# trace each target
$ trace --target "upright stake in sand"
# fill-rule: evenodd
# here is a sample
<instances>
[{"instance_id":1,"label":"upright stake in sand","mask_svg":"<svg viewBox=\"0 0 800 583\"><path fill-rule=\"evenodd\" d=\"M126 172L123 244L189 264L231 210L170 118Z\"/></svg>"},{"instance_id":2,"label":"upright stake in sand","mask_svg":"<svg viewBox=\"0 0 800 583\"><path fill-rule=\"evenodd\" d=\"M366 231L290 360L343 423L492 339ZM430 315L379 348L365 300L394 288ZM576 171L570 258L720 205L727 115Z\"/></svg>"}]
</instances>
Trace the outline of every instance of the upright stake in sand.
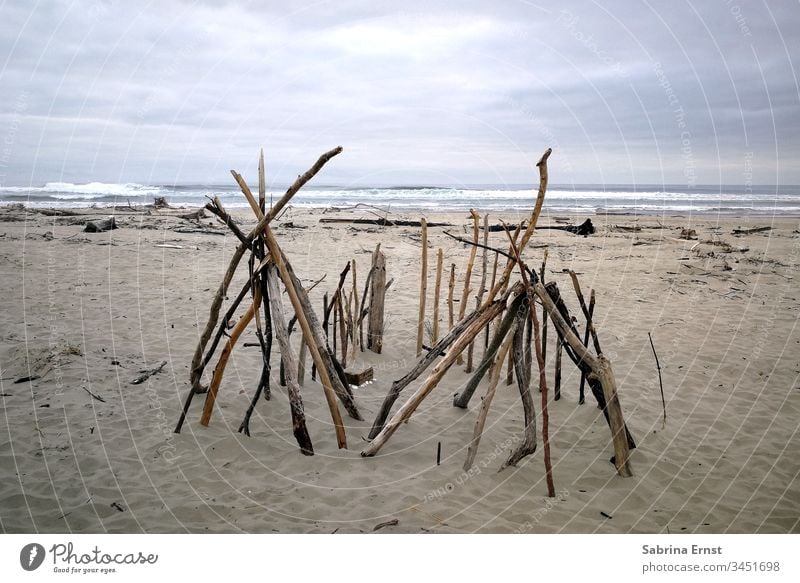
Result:
<instances>
[{"instance_id":1,"label":"upright stake in sand","mask_svg":"<svg viewBox=\"0 0 800 583\"><path fill-rule=\"evenodd\" d=\"M428 258L427 239L427 222L425 218L421 218L421 234L422 248L421 265L420 286L419 309L417 336L416 356L419 357L422 351L423 345L424 326L426 302L427 280L427 272L428 268L427 263Z\"/></svg>"},{"instance_id":2,"label":"upright stake in sand","mask_svg":"<svg viewBox=\"0 0 800 583\"><path fill-rule=\"evenodd\" d=\"M438 342L439 328L439 315L440 291L443 261L443 252L440 247L437 252L437 259L436 278L434 296L432 343L434 345Z\"/></svg>"},{"instance_id":3,"label":"upright stake in sand","mask_svg":"<svg viewBox=\"0 0 800 583\"><path fill-rule=\"evenodd\" d=\"M470 248L470 252L466 269L464 283L464 288L461 299L459 309L459 320L463 319L466 311L469 294L471 291L470 287L472 271L477 251L477 247L474 245ZM476 245L479 237L479 225L480 217L474 209L470 209L470 214L473 221L473 240ZM456 364L461 365L464 361L460 353ZM467 372L471 372L469 369Z\"/></svg>"},{"instance_id":4,"label":"upright stake in sand","mask_svg":"<svg viewBox=\"0 0 800 583\"><path fill-rule=\"evenodd\" d=\"M476 299L476 308L481 306L482 298L486 291L486 286L488 262L487 248L488 244L489 225L488 222L489 216L488 213L484 215L483 226L483 239L482 270L481 281ZM466 372L469 373L473 371L473 356L475 343L474 342L468 347Z\"/></svg>"},{"instance_id":5,"label":"upright stake in sand","mask_svg":"<svg viewBox=\"0 0 800 583\"><path fill-rule=\"evenodd\" d=\"M451 265L448 293L448 317L449 329L452 329L454 325L454 313L453 298L455 283L455 270L456 266L453 262Z\"/></svg>"}]
</instances>

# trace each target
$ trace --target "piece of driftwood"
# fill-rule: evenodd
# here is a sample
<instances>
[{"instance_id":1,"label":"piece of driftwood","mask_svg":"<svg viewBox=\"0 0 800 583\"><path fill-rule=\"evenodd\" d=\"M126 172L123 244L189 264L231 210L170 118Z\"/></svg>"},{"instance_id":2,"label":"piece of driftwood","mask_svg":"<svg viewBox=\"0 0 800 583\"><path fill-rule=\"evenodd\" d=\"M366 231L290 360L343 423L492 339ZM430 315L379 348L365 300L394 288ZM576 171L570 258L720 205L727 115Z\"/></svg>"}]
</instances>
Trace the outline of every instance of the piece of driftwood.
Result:
<instances>
[{"instance_id":1,"label":"piece of driftwood","mask_svg":"<svg viewBox=\"0 0 800 583\"><path fill-rule=\"evenodd\" d=\"M494 288L495 282L496 284L497 269L499 258L499 254L494 252L494 257L492 274L492 278L490 288ZM489 345L490 333L490 324L487 324L484 334L484 358ZM485 241L485 245L489 243ZM481 301L482 304L482 298Z\"/></svg>"},{"instance_id":2,"label":"piece of driftwood","mask_svg":"<svg viewBox=\"0 0 800 583\"><path fill-rule=\"evenodd\" d=\"M481 439L489 409L494 398L499 380L502 366L498 365L494 366L490 375L489 386L485 395L482 399L480 408L478 413L473 431L473 437L468 447L467 454L463 469L466 473L470 470L475 460ZM498 364L504 361L513 341L513 330L508 333L497 357Z\"/></svg>"},{"instance_id":3,"label":"piece of driftwood","mask_svg":"<svg viewBox=\"0 0 800 583\"><path fill-rule=\"evenodd\" d=\"M466 312L469 295L471 291L471 277L477 250L477 246L471 246L465 273L464 282L464 286L459 307L459 320L463 319ZM474 209L470 209L470 214L473 221L473 237L474 243L478 243L479 233L480 217ZM457 362L458 366L463 364L463 357L459 354ZM466 372L472 372L469 368Z\"/></svg>"},{"instance_id":4,"label":"piece of driftwood","mask_svg":"<svg viewBox=\"0 0 800 583\"><path fill-rule=\"evenodd\" d=\"M486 285L488 262L487 248L488 244L488 220L489 216L488 213L484 215L483 224L484 228L483 235L483 242L484 246L482 256L481 282L476 297L476 308L480 306L482 302L482 298L486 291ZM469 374L473 368L473 362L475 341L470 344L467 353L467 363L465 371Z\"/></svg>"},{"instance_id":5,"label":"piece of driftwood","mask_svg":"<svg viewBox=\"0 0 800 583\"><path fill-rule=\"evenodd\" d=\"M424 330L427 289L428 267L427 223L425 218L420 219L421 229L421 259L420 282L419 305L417 333L416 356L419 357L422 351L422 347L424 338Z\"/></svg>"},{"instance_id":6,"label":"piece of driftwood","mask_svg":"<svg viewBox=\"0 0 800 583\"><path fill-rule=\"evenodd\" d=\"M524 253L530 239L535 231L544 201L545 196L548 183L548 174L547 161L552 152L552 148L548 148L544 153L537 164L537 167L539 171L540 179L536 202L530 218L517 248L520 254ZM511 254L503 254L507 257L510 257L499 280L493 288L489 292L484 302L488 303L492 302L498 293L508 285L510 277L514 267L515 260ZM517 228L516 233L520 232L522 223Z\"/></svg>"},{"instance_id":7,"label":"piece of driftwood","mask_svg":"<svg viewBox=\"0 0 800 583\"><path fill-rule=\"evenodd\" d=\"M372 273L372 283L370 289L370 302L368 320L367 347L373 352L380 354L383 346L384 308L386 289L386 261L385 256L381 250L377 249L373 254Z\"/></svg>"},{"instance_id":8,"label":"piece of driftwood","mask_svg":"<svg viewBox=\"0 0 800 583\"><path fill-rule=\"evenodd\" d=\"M155 197L152 206L155 209L165 209L172 208L168 202L165 196L159 196Z\"/></svg>"},{"instance_id":9,"label":"piece of driftwood","mask_svg":"<svg viewBox=\"0 0 800 583\"><path fill-rule=\"evenodd\" d=\"M514 466L525 457L535 452L537 447L536 418L534 403L530 390L530 378L525 355L524 331L530 304L524 303L524 310L519 310L516 315L516 325L512 340L512 348L513 364L515 369L518 388L523 406L524 419L523 438L517 445L501 467L503 469L510 466Z\"/></svg>"},{"instance_id":10,"label":"piece of driftwood","mask_svg":"<svg viewBox=\"0 0 800 583\"><path fill-rule=\"evenodd\" d=\"M289 340L288 331L282 305L281 296L276 272L274 268L268 266L266 274L271 312L274 323L275 334L281 351L281 358L284 363L288 397L290 405L292 419L293 433L304 455L313 455L313 446L306 426L304 408L296 375L297 363L294 352Z\"/></svg>"},{"instance_id":11,"label":"piece of driftwood","mask_svg":"<svg viewBox=\"0 0 800 583\"><path fill-rule=\"evenodd\" d=\"M525 299L521 294L513 299L501 321L496 326L492 341L485 352L481 361L462 391L454 396L453 405L463 409L467 408L469 401L486 373L493 366L502 368L505 358L495 358L504 340L515 321L516 315ZM499 379L500 371L497 372Z\"/></svg>"},{"instance_id":12,"label":"piece of driftwood","mask_svg":"<svg viewBox=\"0 0 800 583\"><path fill-rule=\"evenodd\" d=\"M118 228L114 215L106 219L94 221L88 221L85 226L84 232L95 233L108 231Z\"/></svg>"},{"instance_id":13,"label":"piece of driftwood","mask_svg":"<svg viewBox=\"0 0 800 583\"><path fill-rule=\"evenodd\" d=\"M183 406L181 414L174 430L175 433L180 433L183 424L194 396L203 391L201 380L203 372L208 361L203 358L206 346L217 324L222 303L226 295L231 281L247 247L242 242L235 250L221 282L213 299L209 311L209 317L196 347L190 368L190 389ZM243 298L247 290L243 289L241 296ZM209 352L209 357L214 352L214 347Z\"/></svg>"},{"instance_id":14,"label":"piece of driftwood","mask_svg":"<svg viewBox=\"0 0 800 583\"><path fill-rule=\"evenodd\" d=\"M261 330L261 323L257 329L258 345L262 353L262 373L256 390L241 422L238 431L250 437L250 420L257 404L263 393L265 400L270 400L271 394L270 384L272 344L273 336L271 312L269 305L269 292L266 277L266 272L252 274L253 285L259 285L261 292L261 307L263 311L264 323L264 331Z\"/></svg>"},{"instance_id":15,"label":"piece of driftwood","mask_svg":"<svg viewBox=\"0 0 800 583\"><path fill-rule=\"evenodd\" d=\"M360 453L363 457L375 455L401 424L409 418L424 399L437 385L446 372L455 362L457 358L480 331L484 325L495 317L505 308L506 296L489 305L459 336L446 355L434 368L429 376L417 390L395 414L375 437L369 446ZM514 291L518 291L516 285Z\"/></svg>"},{"instance_id":16,"label":"piece of driftwood","mask_svg":"<svg viewBox=\"0 0 800 583\"><path fill-rule=\"evenodd\" d=\"M588 310L588 316L583 341L584 346L588 347L591 330L593 325L592 320L596 301L594 288L590 293L590 298ZM579 388L579 405L583 405L585 402L585 390L586 372L581 369L581 376Z\"/></svg>"},{"instance_id":17,"label":"piece of driftwood","mask_svg":"<svg viewBox=\"0 0 800 583\"><path fill-rule=\"evenodd\" d=\"M201 425L208 426L213 410L219 388L230 356L236 343L247 326L253 318L255 311L256 302L252 302L248 308L231 331L228 339L221 353L213 374L211 383L207 392L203 410L200 421ZM260 303L260 291L256 291L256 295Z\"/></svg>"},{"instance_id":18,"label":"piece of driftwood","mask_svg":"<svg viewBox=\"0 0 800 583\"><path fill-rule=\"evenodd\" d=\"M731 234L736 235L744 235L762 232L773 230L771 226L760 226L762 227L744 228L736 228L732 230Z\"/></svg>"},{"instance_id":19,"label":"piece of driftwood","mask_svg":"<svg viewBox=\"0 0 800 583\"><path fill-rule=\"evenodd\" d=\"M569 274L581 309L587 322L587 326L593 341L596 353L601 354L602 352L596 331L592 323L591 316L586 305L576 273L572 270L569 270Z\"/></svg>"},{"instance_id":20,"label":"piece of driftwood","mask_svg":"<svg viewBox=\"0 0 800 583\"><path fill-rule=\"evenodd\" d=\"M373 367L369 367L359 372L345 371L345 374L348 384L356 386L360 386L374 379L374 372Z\"/></svg>"},{"instance_id":21,"label":"piece of driftwood","mask_svg":"<svg viewBox=\"0 0 800 583\"><path fill-rule=\"evenodd\" d=\"M320 223L358 224L379 226L400 227L421 227L421 221L393 220L382 218L374 219L352 218L323 218L318 219ZM430 227L453 227L452 223L441 223L433 222L426 225Z\"/></svg>"},{"instance_id":22,"label":"piece of driftwood","mask_svg":"<svg viewBox=\"0 0 800 583\"><path fill-rule=\"evenodd\" d=\"M438 341L439 333L439 309L440 303L441 281L443 266L443 252L442 248L438 248L437 255L437 260L436 275L434 293L433 321L432 328L432 343L436 343Z\"/></svg>"},{"instance_id":23,"label":"piece of driftwood","mask_svg":"<svg viewBox=\"0 0 800 583\"><path fill-rule=\"evenodd\" d=\"M207 218L207 216L204 211L202 207L192 212L177 215L179 218L187 220L195 221L199 221L200 219Z\"/></svg>"},{"instance_id":24,"label":"piece of driftwood","mask_svg":"<svg viewBox=\"0 0 800 583\"><path fill-rule=\"evenodd\" d=\"M438 357L445 356L447 350L481 314L481 310L485 311L489 306L485 306L480 310L476 310L468 315L456 325L424 355L419 359L413 368L400 379L393 382L391 387L383 402L370 431L369 438L374 438L383 428L393 405L402 390L421 375Z\"/></svg>"},{"instance_id":25,"label":"piece of driftwood","mask_svg":"<svg viewBox=\"0 0 800 583\"><path fill-rule=\"evenodd\" d=\"M359 307L359 302L357 286L357 264L355 259L351 259L352 286L353 309L352 318L352 360L355 361L357 351L357 347L359 343L358 336L359 321L360 313L357 311Z\"/></svg>"},{"instance_id":26,"label":"piece of driftwood","mask_svg":"<svg viewBox=\"0 0 800 583\"><path fill-rule=\"evenodd\" d=\"M555 360L554 367L555 371L554 378L554 401L559 401L561 398L562 365L563 344L560 339L556 339L556 345Z\"/></svg>"},{"instance_id":27,"label":"piece of driftwood","mask_svg":"<svg viewBox=\"0 0 800 583\"><path fill-rule=\"evenodd\" d=\"M153 368L140 371L142 374L131 381L130 384L137 385L143 383L149 379L149 378L158 373L167 365L167 361L162 361L159 365Z\"/></svg>"},{"instance_id":28,"label":"piece of driftwood","mask_svg":"<svg viewBox=\"0 0 800 583\"><path fill-rule=\"evenodd\" d=\"M259 207L262 213L264 213L266 209L266 189L265 168L263 147L261 148L259 153L258 170L258 175Z\"/></svg>"},{"instance_id":29,"label":"piece of driftwood","mask_svg":"<svg viewBox=\"0 0 800 583\"><path fill-rule=\"evenodd\" d=\"M591 220L587 218L584 222L579 225L546 225L538 226L537 229L562 230L577 235L586 237L586 236L594 234L596 230Z\"/></svg>"},{"instance_id":30,"label":"piece of driftwood","mask_svg":"<svg viewBox=\"0 0 800 583\"><path fill-rule=\"evenodd\" d=\"M336 403L337 395L342 401L346 400L346 392L335 375L331 363L323 359L322 352L329 354L320 330L312 330L311 319L317 320L304 289L298 280L296 285L289 271L289 263L279 246L269 225L263 226L262 237L277 267L305 338L315 340L308 346L317 368L335 429L339 448L347 448L346 436L342 419ZM260 222L263 220L259 206L242 177L234 171L231 172ZM277 204L270 210L272 214ZM352 405L357 414L354 403Z\"/></svg>"},{"instance_id":31,"label":"piece of driftwood","mask_svg":"<svg viewBox=\"0 0 800 583\"><path fill-rule=\"evenodd\" d=\"M666 411L666 406L664 394L660 363L656 351L651 334L648 331L648 336L650 343L654 356L656 363L658 373L660 390L662 403L663 415L663 421L662 428L665 427L666 423L667 416Z\"/></svg>"},{"instance_id":32,"label":"piece of driftwood","mask_svg":"<svg viewBox=\"0 0 800 583\"><path fill-rule=\"evenodd\" d=\"M535 351L540 374L539 383L541 392L543 453L546 476L546 482L548 490L548 497L555 497L555 490L552 471L551 455L549 441L549 417L545 361L544 360L537 313L533 295L534 288L527 274L530 273L535 277L534 273L528 271L521 258L520 251L517 247L508 230L505 232L510 240L510 247L512 251L525 287L534 338ZM512 461L513 455L508 461ZM537 284L541 286L541 281Z\"/></svg>"},{"instance_id":33,"label":"piece of driftwood","mask_svg":"<svg viewBox=\"0 0 800 583\"><path fill-rule=\"evenodd\" d=\"M456 265L453 263L451 266L449 283L448 290L448 328L451 329L453 328L455 322L454 317L454 311L453 298L455 283L455 271Z\"/></svg>"},{"instance_id":34,"label":"piece of driftwood","mask_svg":"<svg viewBox=\"0 0 800 583\"><path fill-rule=\"evenodd\" d=\"M506 386L511 386L514 382L514 369L513 354L509 353L507 360L506 377Z\"/></svg>"},{"instance_id":35,"label":"piece of driftwood","mask_svg":"<svg viewBox=\"0 0 800 583\"><path fill-rule=\"evenodd\" d=\"M547 351L548 325L547 312L543 305L542 312L542 322L541 326L542 334L542 356L544 361L546 362ZM539 274L540 282L546 282L546 264L549 254L548 249L544 249L543 258ZM540 393L542 389L540 385Z\"/></svg>"},{"instance_id":36,"label":"piece of driftwood","mask_svg":"<svg viewBox=\"0 0 800 583\"><path fill-rule=\"evenodd\" d=\"M363 291L357 314L357 322L360 350L363 352L366 346L363 336L363 319L368 313L368 307L364 308L369 294L371 284L374 270L374 257L376 252L380 250L380 243L378 243L373 254L373 261L366 277Z\"/></svg>"}]
</instances>

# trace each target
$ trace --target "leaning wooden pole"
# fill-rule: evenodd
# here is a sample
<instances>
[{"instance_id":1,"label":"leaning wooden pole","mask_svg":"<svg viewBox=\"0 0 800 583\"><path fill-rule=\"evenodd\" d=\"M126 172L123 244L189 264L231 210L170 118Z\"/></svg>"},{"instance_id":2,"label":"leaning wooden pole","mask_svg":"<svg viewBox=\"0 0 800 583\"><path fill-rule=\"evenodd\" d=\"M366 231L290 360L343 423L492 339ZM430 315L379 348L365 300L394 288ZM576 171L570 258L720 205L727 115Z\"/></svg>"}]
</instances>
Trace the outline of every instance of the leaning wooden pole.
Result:
<instances>
[{"instance_id":1,"label":"leaning wooden pole","mask_svg":"<svg viewBox=\"0 0 800 583\"><path fill-rule=\"evenodd\" d=\"M484 215L483 224L483 239L482 268L481 280L476 299L476 307L480 306L482 302L482 298L486 291L486 286L488 262L488 243L489 225L488 223L489 217L488 213ZM466 372L469 373L473 371L473 361L475 341L468 348Z\"/></svg>"},{"instance_id":2,"label":"leaning wooden pole","mask_svg":"<svg viewBox=\"0 0 800 583\"><path fill-rule=\"evenodd\" d=\"M338 446L343 449L347 447L346 436L342 419L336 403L336 392L330 375L320 352L320 345L324 348L324 339L315 338L305 310L287 268L288 263L269 226L269 221L264 222L267 217L273 214L281 201L272 207L268 215L262 218L258 204L244 181L238 173L232 171L233 175L254 212L259 219L259 226L266 245L278 269L282 280L286 289L304 335L306 339L314 339L314 342L309 342L309 349L317 368L335 428ZM340 153L342 148L337 148L336 154Z\"/></svg>"},{"instance_id":3,"label":"leaning wooden pole","mask_svg":"<svg viewBox=\"0 0 800 583\"><path fill-rule=\"evenodd\" d=\"M505 295L503 298L491 304L457 339L447 353L435 367L419 389L411 396L382 429L369 446L362 451L361 455L366 457L375 455L401 424L409 418L420 404L437 385L443 376L455 362L458 357L481 330L485 324L495 318L504 308L507 299ZM514 291L519 292L515 285Z\"/></svg>"},{"instance_id":4,"label":"leaning wooden pole","mask_svg":"<svg viewBox=\"0 0 800 583\"><path fill-rule=\"evenodd\" d=\"M288 396L292 417L293 433L304 455L313 455L313 446L306 425L303 401L300 395L299 385L296 373L298 365L289 337L281 300L281 294L274 268L268 267L266 276L268 285L271 313L274 323L274 331L280 347L281 357L284 364Z\"/></svg>"},{"instance_id":5,"label":"leaning wooden pole","mask_svg":"<svg viewBox=\"0 0 800 583\"><path fill-rule=\"evenodd\" d=\"M469 295L471 291L471 277L477 250L477 248L474 244L470 249L470 251L465 273L464 286L459 307L459 320L463 319L466 312ZM473 221L473 241L477 244L479 236L479 229L480 217L474 209L470 209L470 214ZM463 358L460 354L457 361L459 365L463 364ZM471 373L471 370L466 371Z\"/></svg>"},{"instance_id":6,"label":"leaning wooden pole","mask_svg":"<svg viewBox=\"0 0 800 583\"><path fill-rule=\"evenodd\" d=\"M248 308L231 331L228 339L215 368L211 383L207 392L203 411L201 417L200 423L204 426L208 426L214 406L219 388L230 356L236 343L247 326L253 318L257 304L260 303L260 292L256 290L255 295L256 299Z\"/></svg>"},{"instance_id":7,"label":"leaning wooden pole","mask_svg":"<svg viewBox=\"0 0 800 583\"><path fill-rule=\"evenodd\" d=\"M481 439L489 409L494 398L500 377L500 372L503 366L494 366L490 375L489 386L485 395L482 399L481 404L476 420L473 432L473 437L468 447L467 456L462 469L467 473L471 468L475 459ZM512 329L508 334L500 350L497 358L498 362L502 362L505 358L512 344L514 334Z\"/></svg>"},{"instance_id":8,"label":"leaning wooden pole","mask_svg":"<svg viewBox=\"0 0 800 583\"><path fill-rule=\"evenodd\" d=\"M427 287L428 265L427 223L426 218L421 218L421 240L422 244L421 259L420 291L419 298L419 309L417 335L416 356L419 357L422 351L423 346Z\"/></svg>"},{"instance_id":9,"label":"leaning wooden pole","mask_svg":"<svg viewBox=\"0 0 800 583\"><path fill-rule=\"evenodd\" d=\"M590 326L595 307L595 292L593 288L590 293L590 298L588 310L588 318L583 341L584 346L588 347L590 332ZM579 405L583 405L585 402L585 392L586 372L582 370L579 388Z\"/></svg>"}]
</instances>

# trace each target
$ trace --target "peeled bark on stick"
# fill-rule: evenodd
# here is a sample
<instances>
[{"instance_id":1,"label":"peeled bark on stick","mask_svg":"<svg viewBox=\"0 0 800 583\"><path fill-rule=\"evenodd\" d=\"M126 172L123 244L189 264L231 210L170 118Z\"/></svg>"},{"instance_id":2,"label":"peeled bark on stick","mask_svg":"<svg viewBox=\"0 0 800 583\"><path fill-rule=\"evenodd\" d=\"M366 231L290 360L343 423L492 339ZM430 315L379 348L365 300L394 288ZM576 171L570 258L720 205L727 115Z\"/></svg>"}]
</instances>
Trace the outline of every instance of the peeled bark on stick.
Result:
<instances>
[{"instance_id":1,"label":"peeled bark on stick","mask_svg":"<svg viewBox=\"0 0 800 583\"><path fill-rule=\"evenodd\" d=\"M438 342L439 332L439 314L440 294L441 280L443 264L443 251L440 247L437 252L437 263L434 296L432 343L434 344Z\"/></svg>"},{"instance_id":2,"label":"peeled bark on stick","mask_svg":"<svg viewBox=\"0 0 800 583\"><path fill-rule=\"evenodd\" d=\"M373 266L372 281L370 293L370 302L368 318L368 324L367 345L369 349L378 354L382 351L383 340L384 306L386 287L386 263L384 254L380 250L376 250L373 256Z\"/></svg>"},{"instance_id":3,"label":"peeled bark on stick","mask_svg":"<svg viewBox=\"0 0 800 583\"><path fill-rule=\"evenodd\" d=\"M595 292L593 288L590 293L590 298L588 310L588 317L583 342L584 346L588 347L589 338L591 329L593 313L595 306ZM585 402L585 392L586 372L582 369L579 390L579 405L583 405Z\"/></svg>"},{"instance_id":4,"label":"peeled bark on stick","mask_svg":"<svg viewBox=\"0 0 800 583\"><path fill-rule=\"evenodd\" d=\"M297 361L289 339L287 327L282 305L281 294L278 283L278 279L274 268L268 268L266 275L269 291L269 297L271 312L275 325L275 333L280 347L281 357L284 364L287 386L287 391L292 418L293 433L304 455L313 455L313 446L306 425L303 402L300 393L298 382L296 377Z\"/></svg>"},{"instance_id":5,"label":"peeled bark on stick","mask_svg":"<svg viewBox=\"0 0 800 583\"><path fill-rule=\"evenodd\" d=\"M200 383L204 367L200 368L205 348L217 324L221 307L228 290L228 288L246 248L245 244L240 244L235 250L224 275L221 283L212 301L207 322L196 347L190 368L190 390L185 401L181 414L174 430L175 434L180 432L193 397L201 390Z\"/></svg>"},{"instance_id":6,"label":"peeled bark on stick","mask_svg":"<svg viewBox=\"0 0 800 583\"><path fill-rule=\"evenodd\" d=\"M492 341L484 355L481 362L462 391L454 396L453 405L463 409L467 408L468 404L479 384L488 370L499 367L497 378L499 379L505 357L495 359L504 339L515 322L515 316L525 300L522 294L513 299L501 321L497 324Z\"/></svg>"},{"instance_id":7,"label":"peeled bark on stick","mask_svg":"<svg viewBox=\"0 0 800 583\"><path fill-rule=\"evenodd\" d=\"M255 311L255 306L256 302L253 302L231 331L230 336L221 354L213 375L212 380L206 398L200 422L204 426L208 426L215 402L216 398L224 373L227 363L235 345L242 333L253 318ZM260 292L257 292L258 302L260 302Z\"/></svg>"},{"instance_id":8,"label":"peeled bark on stick","mask_svg":"<svg viewBox=\"0 0 800 583\"><path fill-rule=\"evenodd\" d=\"M465 313L466 313L468 298L471 291L471 277L477 250L477 246L471 246L465 273L464 287L459 308L459 320L463 319ZM473 221L473 238L475 243L478 243L480 217L474 209L470 209L470 214ZM464 361L460 354L457 361L457 365L462 365ZM469 369L467 372L471 372Z\"/></svg>"},{"instance_id":9,"label":"peeled bark on stick","mask_svg":"<svg viewBox=\"0 0 800 583\"><path fill-rule=\"evenodd\" d=\"M360 453L366 457L375 455L402 423L410 417L422 401L436 386L447 371L453 365L457 358L480 331L486 323L490 321L502 311L506 302L505 297L493 303L465 330L460 335L446 355L435 367L423 384L406 402L395 414L367 448Z\"/></svg>"},{"instance_id":10,"label":"peeled bark on stick","mask_svg":"<svg viewBox=\"0 0 800 583\"><path fill-rule=\"evenodd\" d=\"M480 315L480 311L475 311L468 315L454 327L424 355L419 359L413 368L400 379L393 382L390 390L384 400L369 433L369 438L373 439L383 428L393 405L403 389L416 379L440 356L448 349L473 322ZM484 310L489 307L485 305Z\"/></svg>"},{"instance_id":11,"label":"peeled bark on stick","mask_svg":"<svg viewBox=\"0 0 800 583\"><path fill-rule=\"evenodd\" d=\"M420 220L421 226L421 240L422 244L420 284L419 307L417 334L416 356L419 357L422 351L422 347L424 338L424 331L428 268L427 223L425 217Z\"/></svg>"},{"instance_id":12,"label":"peeled bark on stick","mask_svg":"<svg viewBox=\"0 0 800 583\"><path fill-rule=\"evenodd\" d=\"M497 386L499 382L501 366L495 366L489 380L489 386L486 393L481 402L481 406L478 413L474 427L473 436L467 451L467 456L463 468L466 473L470 470L474 462L479 446L489 409L496 393ZM511 346L514 334L513 330L508 333L504 343L499 352L497 360L503 362Z\"/></svg>"},{"instance_id":13,"label":"peeled bark on stick","mask_svg":"<svg viewBox=\"0 0 800 583\"><path fill-rule=\"evenodd\" d=\"M524 337L525 324L528 318L530 306L533 302L525 305L527 309L519 311L516 318L516 326L512 346L512 353L516 376L524 413L524 423L523 438L500 469L510 466L514 466L525 457L535 452L537 447L536 418L534 403L530 390L530 379L526 363Z\"/></svg>"}]
</instances>

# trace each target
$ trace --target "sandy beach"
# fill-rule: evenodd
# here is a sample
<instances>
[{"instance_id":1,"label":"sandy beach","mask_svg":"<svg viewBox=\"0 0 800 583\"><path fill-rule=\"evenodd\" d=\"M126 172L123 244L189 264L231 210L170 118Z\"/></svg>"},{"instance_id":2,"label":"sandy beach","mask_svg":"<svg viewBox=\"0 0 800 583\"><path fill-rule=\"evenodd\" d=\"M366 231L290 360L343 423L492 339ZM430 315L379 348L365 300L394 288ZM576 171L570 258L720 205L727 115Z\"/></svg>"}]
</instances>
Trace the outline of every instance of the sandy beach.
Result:
<instances>
[{"instance_id":1,"label":"sandy beach","mask_svg":"<svg viewBox=\"0 0 800 583\"><path fill-rule=\"evenodd\" d=\"M522 409L516 387L500 383L472 473L461 471L486 379L465 411L452 406L452 397L469 377L456 365L374 459L360 457L372 421L391 383L414 365L421 247L418 228L319 223L320 218L372 215L291 209L275 226L274 233L304 284L326 277L310 294L318 310L348 260L357 259L360 286L377 242L386 254L389 279L384 353L358 352L356 367L373 366L376 381L354 391L365 421L345 418L349 449L338 450L321 386L307 375L302 391L315 456L302 456L293 437L286 391L277 385L278 351L273 352L272 399L258 402L249 438L236 432L261 373L259 348L239 346L229 364L209 428L198 424L203 399L196 399L181 435L172 432L189 385L189 364L211 300L237 241L212 216L195 225L166 211L115 214L119 229L103 233L83 233L84 216L52 216L8 207L0 209L0 269L3 301L0 313L0 529L4 532L245 532L359 533L396 519L380 533L781 533L800 532L800 327L800 220L794 218L687 216L591 216L598 233L585 238L556 230L538 230L524 256L537 267L547 246L549 279L556 281L574 315L579 312L566 269L577 271L585 292L597 292L595 320L603 351L612 360L626 420L639 445L631 459L634 477L620 479L609 459L613 453L609 429L591 397L578 406L579 372L565 361L561 401L550 401L550 437L557 498L547 499L541 448L514 468L497 471L522 431ZM459 297L468 248L431 227L428 319L432 313L436 249L443 248L445 269L455 262ZM427 215L428 220L454 223L450 230L464 234L471 223L465 213ZM647 333L651 332L662 367L667 419L664 425L658 376ZM164 360L167 366L140 385L130 382ZM554 347L551 333L546 373L552 384ZM731 231L762 226L772 229L740 236ZM491 233L490 244L506 247L504 233ZM521 220L521 215L491 216L491 222ZM697 239L680 239L682 227L696 230ZM422 382L420 378L404 392L395 408ZM239 212L244 229L253 225L249 213ZM556 217L544 214L540 225L557 225ZM242 341L257 342L251 325ZM441 325L447 329L447 312L442 302ZM477 260L473 282L477 288L481 269ZM232 289L241 287L244 275L238 274ZM576 225L587 217L569 216Z\"/></svg>"}]
</instances>

